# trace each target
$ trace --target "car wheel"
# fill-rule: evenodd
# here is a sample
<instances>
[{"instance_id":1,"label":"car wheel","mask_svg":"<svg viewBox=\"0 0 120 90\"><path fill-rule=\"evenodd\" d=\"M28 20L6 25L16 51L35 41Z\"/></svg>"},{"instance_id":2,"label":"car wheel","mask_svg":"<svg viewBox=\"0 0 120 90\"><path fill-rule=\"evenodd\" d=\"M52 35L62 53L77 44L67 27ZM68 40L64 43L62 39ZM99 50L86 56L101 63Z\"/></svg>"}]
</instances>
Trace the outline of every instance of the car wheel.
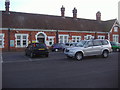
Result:
<instances>
[{"instance_id":1,"label":"car wheel","mask_svg":"<svg viewBox=\"0 0 120 90\"><path fill-rule=\"evenodd\" d=\"M83 54L81 53L76 53L75 58L79 61L83 59Z\"/></svg>"},{"instance_id":2,"label":"car wheel","mask_svg":"<svg viewBox=\"0 0 120 90\"><path fill-rule=\"evenodd\" d=\"M55 49L55 52L58 52L58 49Z\"/></svg>"},{"instance_id":3,"label":"car wheel","mask_svg":"<svg viewBox=\"0 0 120 90\"><path fill-rule=\"evenodd\" d=\"M31 51L30 56L32 59L34 56L34 55Z\"/></svg>"},{"instance_id":4,"label":"car wheel","mask_svg":"<svg viewBox=\"0 0 120 90\"><path fill-rule=\"evenodd\" d=\"M102 56L103 58L107 58L109 54L109 52L107 51L103 51Z\"/></svg>"}]
</instances>

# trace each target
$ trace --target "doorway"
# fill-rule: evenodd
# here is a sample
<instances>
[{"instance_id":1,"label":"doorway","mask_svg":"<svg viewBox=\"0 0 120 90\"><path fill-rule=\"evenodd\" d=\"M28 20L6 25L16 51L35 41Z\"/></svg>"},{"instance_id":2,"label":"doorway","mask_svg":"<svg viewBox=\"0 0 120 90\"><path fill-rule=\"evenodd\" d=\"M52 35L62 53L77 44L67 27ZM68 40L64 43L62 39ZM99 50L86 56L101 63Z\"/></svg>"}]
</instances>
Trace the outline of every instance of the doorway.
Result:
<instances>
[{"instance_id":1,"label":"doorway","mask_svg":"<svg viewBox=\"0 0 120 90\"><path fill-rule=\"evenodd\" d=\"M37 40L38 42L45 43L45 38L44 34L41 33L37 35Z\"/></svg>"}]
</instances>

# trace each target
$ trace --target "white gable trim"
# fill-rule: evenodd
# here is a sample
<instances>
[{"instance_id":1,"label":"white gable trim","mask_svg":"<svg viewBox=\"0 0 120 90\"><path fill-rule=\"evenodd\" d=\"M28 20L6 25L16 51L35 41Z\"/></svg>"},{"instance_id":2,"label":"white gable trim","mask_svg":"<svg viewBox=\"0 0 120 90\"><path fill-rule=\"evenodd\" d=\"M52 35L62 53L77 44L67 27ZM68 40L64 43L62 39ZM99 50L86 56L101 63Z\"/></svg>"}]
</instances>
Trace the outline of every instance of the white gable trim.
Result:
<instances>
[{"instance_id":1,"label":"white gable trim","mask_svg":"<svg viewBox=\"0 0 120 90\"><path fill-rule=\"evenodd\" d=\"M114 24L119 23L118 20L116 20L113 25L111 29L110 28L110 33L111 33L114 27L115 26L117 26Z\"/></svg>"}]
</instances>

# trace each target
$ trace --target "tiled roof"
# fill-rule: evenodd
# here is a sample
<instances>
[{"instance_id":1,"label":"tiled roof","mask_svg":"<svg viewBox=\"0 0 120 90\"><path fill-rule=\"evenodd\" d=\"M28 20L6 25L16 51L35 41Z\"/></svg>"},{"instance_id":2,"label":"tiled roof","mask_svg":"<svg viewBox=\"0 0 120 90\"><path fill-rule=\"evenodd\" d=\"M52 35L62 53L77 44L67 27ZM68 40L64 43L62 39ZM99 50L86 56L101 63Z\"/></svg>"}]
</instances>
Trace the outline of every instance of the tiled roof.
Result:
<instances>
[{"instance_id":1,"label":"tiled roof","mask_svg":"<svg viewBox=\"0 0 120 90\"><path fill-rule=\"evenodd\" d=\"M25 13L17 12L10 12L10 14L6 14L3 10L2 13L2 27L5 28L18 28L35 29L45 29L52 30L50 29L55 30L71 30L75 31L73 30L80 31L96 31L105 32L109 32L116 20L116 19L105 21L98 22L97 20L83 19L81 18L73 19L73 17L68 17L54 16L50 15L36 14Z\"/></svg>"}]
</instances>

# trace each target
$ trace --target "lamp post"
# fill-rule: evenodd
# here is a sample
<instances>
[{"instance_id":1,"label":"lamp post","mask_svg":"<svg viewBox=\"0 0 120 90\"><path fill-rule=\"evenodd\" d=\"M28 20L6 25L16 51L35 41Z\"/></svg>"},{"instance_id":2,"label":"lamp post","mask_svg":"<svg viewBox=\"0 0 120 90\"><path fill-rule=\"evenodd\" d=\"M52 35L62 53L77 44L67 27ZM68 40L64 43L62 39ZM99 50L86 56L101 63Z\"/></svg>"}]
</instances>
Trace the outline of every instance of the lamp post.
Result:
<instances>
[{"instance_id":1,"label":"lamp post","mask_svg":"<svg viewBox=\"0 0 120 90\"><path fill-rule=\"evenodd\" d=\"M97 39L97 32L95 32L95 39Z\"/></svg>"},{"instance_id":2,"label":"lamp post","mask_svg":"<svg viewBox=\"0 0 120 90\"><path fill-rule=\"evenodd\" d=\"M10 51L10 28L8 28L8 51Z\"/></svg>"},{"instance_id":3,"label":"lamp post","mask_svg":"<svg viewBox=\"0 0 120 90\"><path fill-rule=\"evenodd\" d=\"M58 43L59 39L58 41L59 37L58 39L59 34L57 29L56 34L56 43Z\"/></svg>"}]
</instances>

